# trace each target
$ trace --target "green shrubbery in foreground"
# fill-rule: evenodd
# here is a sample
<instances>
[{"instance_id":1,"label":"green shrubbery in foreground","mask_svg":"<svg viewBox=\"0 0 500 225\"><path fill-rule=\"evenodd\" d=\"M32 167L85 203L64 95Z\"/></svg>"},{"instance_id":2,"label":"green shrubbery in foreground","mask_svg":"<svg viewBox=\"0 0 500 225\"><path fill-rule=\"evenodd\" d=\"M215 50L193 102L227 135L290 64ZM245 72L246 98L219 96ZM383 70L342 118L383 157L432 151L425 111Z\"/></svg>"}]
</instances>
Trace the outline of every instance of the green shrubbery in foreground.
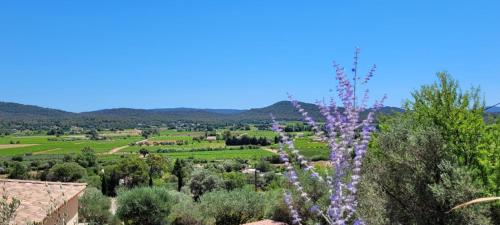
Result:
<instances>
[{"instance_id":1,"label":"green shrubbery in foreground","mask_svg":"<svg viewBox=\"0 0 500 225\"><path fill-rule=\"evenodd\" d=\"M499 224L499 204L486 204L469 207L451 212L449 210L459 204L476 198L500 194L500 154L499 121L495 124L485 124L483 117L483 105L480 101L478 91L474 89L466 92L460 92L457 82L444 73L439 73L439 83L429 86L425 86L413 93L413 100L407 103L405 113L386 119L380 124L380 131L372 144L374 151L369 152L364 170L360 203L361 208L360 215L369 224Z\"/></svg>"}]
</instances>

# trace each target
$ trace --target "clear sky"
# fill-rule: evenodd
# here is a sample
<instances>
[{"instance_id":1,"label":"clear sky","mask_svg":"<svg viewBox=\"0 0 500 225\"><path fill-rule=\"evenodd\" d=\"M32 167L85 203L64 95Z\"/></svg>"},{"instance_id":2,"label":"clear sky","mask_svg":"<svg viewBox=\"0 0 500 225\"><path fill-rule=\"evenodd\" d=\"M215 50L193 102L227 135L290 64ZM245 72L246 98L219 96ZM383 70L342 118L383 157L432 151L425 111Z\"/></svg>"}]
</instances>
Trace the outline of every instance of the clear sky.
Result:
<instances>
[{"instance_id":1,"label":"clear sky","mask_svg":"<svg viewBox=\"0 0 500 225\"><path fill-rule=\"evenodd\" d=\"M354 46L362 48L360 63L364 73L373 62L379 69L370 86L372 98L388 94L387 105L397 106L421 85L433 82L437 71L446 70L459 80L462 87L480 86L488 104L500 103L500 2L496 0L454 1L422 0L418 1L384 0L273 1L265 0L239 1L191 1L187 0L171 1L28 1L0 1L0 100L32 104L78 112L113 107L154 108L175 107L224 108L248 108L265 106L286 98L287 91L295 95L297 99L310 102L329 96L329 91L335 84L332 60L351 68Z\"/></svg>"}]
</instances>

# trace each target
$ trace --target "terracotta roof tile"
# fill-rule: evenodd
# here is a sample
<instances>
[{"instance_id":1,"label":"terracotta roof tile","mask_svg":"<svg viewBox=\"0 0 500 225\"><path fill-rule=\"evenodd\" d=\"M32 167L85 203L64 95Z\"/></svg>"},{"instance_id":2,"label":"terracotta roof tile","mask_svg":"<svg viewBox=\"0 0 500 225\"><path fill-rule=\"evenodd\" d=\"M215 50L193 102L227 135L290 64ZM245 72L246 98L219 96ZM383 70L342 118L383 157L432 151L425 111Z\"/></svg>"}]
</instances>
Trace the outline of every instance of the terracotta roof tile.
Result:
<instances>
[{"instance_id":1,"label":"terracotta roof tile","mask_svg":"<svg viewBox=\"0 0 500 225\"><path fill-rule=\"evenodd\" d=\"M53 205L53 210L60 208L64 203L64 201L68 201L81 193L86 188L86 184L80 183L72 183L50 182L38 181L18 180L0 179L0 194L3 195L5 191L10 198L14 197L21 202L16 214L15 220L10 222L16 224L25 224L28 222L42 222L45 217L50 213L51 205Z\"/></svg>"}]
</instances>

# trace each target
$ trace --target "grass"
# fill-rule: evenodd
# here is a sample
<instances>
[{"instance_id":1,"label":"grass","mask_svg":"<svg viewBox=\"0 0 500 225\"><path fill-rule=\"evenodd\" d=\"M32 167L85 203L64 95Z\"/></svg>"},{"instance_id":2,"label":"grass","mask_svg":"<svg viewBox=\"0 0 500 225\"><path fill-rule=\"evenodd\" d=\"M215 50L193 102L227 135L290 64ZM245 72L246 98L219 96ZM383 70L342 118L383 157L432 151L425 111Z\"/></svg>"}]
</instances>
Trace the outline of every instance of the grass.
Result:
<instances>
[{"instance_id":1,"label":"grass","mask_svg":"<svg viewBox=\"0 0 500 225\"><path fill-rule=\"evenodd\" d=\"M9 157L17 155L28 155L33 158L45 158L50 159L56 157L61 157L65 154L71 154L78 153L85 147L91 147L98 153L105 153L115 148L128 145L129 144L143 139L139 135L131 136L134 130L117 133L109 132L102 134L110 138L109 140L92 141L87 139L84 135L67 135L59 137L43 135L35 136L10 136L0 137L0 145L3 145L0 151L0 157ZM137 146L130 146L112 155L107 155L103 154L99 155L99 159L106 160L115 159L123 154L136 153L142 148L146 148L151 152L155 152L159 149L166 149L174 151L167 153L160 153L169 157L178 158L190 158L211 160L224 159L232 159L236 158L249 159L259 158L272 155L273 153L260 149L226 149L225 141L216 141L212 142L204 141L193 141L193 137L204 136L206 132L190 132L184 131L178 132L174 130L162 130L158 136L154 136L149 139L152 141L160 141L165 140L176 141L178 140L187 141L187 144L179 145ZM269 131L249 130L251 131L232 131L232 135L240 135L245 134L250 136L265 137L272 140L275 136L275 132ZM17 146L15 145L9 146L11 142L29 146ZM208 149L220 149L222 150L204 151Z\"/></svg>"},{"instance_id":2,"label":"grass","mask_svg":"<svg viewBox=\"0 0 500 225\"><path fill-rule=\"evenodd\" d=\"M236 136L245 135L249 136L250 137L264 137L270 140L274 140L275 136L277 136L277 135L274 131L258 130L249 130L247 131L231 131L231 134Z\"/></svg>"},{"instance_id":3,"label":"grass","mask_svg":"<svg viewBox=\"0 0 500 225\"><path fill-rule=\"evenodd\" d=\"M49 138L56 138L53 136L34 136L20 137L8 136L0 138L0 144L9 144L11 140L15 142L19 141L22 144L38 144L33 146L20 147L16 148L6 148L0 149L0 156L8 156L30 154L28 153L37 154L64 154L77 153L85 147L91 147L98 153L107 152L114 148L127 145L132 142L140 141L142 138L137 136L131 137L117 137L107 140L94 141L85 139L68 141L50 141ZM60 138L67 138L71 136L64 136Z\"/></svg>"},{"instance_id":4,"label":"grass","mask_svg":"<svg viewBox=\"0 0 500 225\"><path fill-rule=\"evenodd\" d=\"M246 149L242 150L217 150L217 151L183 152L161 153L163 155L173 158L189 158L198 159L211 160L234 159L258 159L269 156L273 155L273 153L260 149Z\"/></svg>"},{"instance_id":5,"label":"grass","mask_svg":"<svg viewBox=\"0 0 500 225\"><path fill-rule=\"evenodd\" d=\"M309 137L305 137L303 138L296 138L294 143L296 148L300 151L300 154L310 158L310 157L317 156L328 157L329 155L329 150L327 144L325 143L318 142L314 141Z\"/></svg>"},{"instance_id":6,"label":"grass","mask_svg":"<svg viewBox=\"0 0 500 225\"><path fill-rule=\"evenodd\" d=\"M154 136L149 138L150 141L186 141L192 141L193 139L193 137L192 136L174 135L162 135L158 136Z\"/></svg>"},{"instance_id":7,"label":"grass","mask_svg":"<svg viewBox=\"0 0 500 225\"><path fill-rule=\"evenodd\" d=\"M155 151L158 149L169 149L181 151L187 151L200 149L213 148L211 149L218 148L223 148L225 147L225 143L223 141L215 142L201 141L203 142L189 142L189 144L179 145L169 145L147 146L131 146L122 150L122 151L119 152L138 152L140 149L144 148L150 151Z\"/></svg>"}]
</instances>

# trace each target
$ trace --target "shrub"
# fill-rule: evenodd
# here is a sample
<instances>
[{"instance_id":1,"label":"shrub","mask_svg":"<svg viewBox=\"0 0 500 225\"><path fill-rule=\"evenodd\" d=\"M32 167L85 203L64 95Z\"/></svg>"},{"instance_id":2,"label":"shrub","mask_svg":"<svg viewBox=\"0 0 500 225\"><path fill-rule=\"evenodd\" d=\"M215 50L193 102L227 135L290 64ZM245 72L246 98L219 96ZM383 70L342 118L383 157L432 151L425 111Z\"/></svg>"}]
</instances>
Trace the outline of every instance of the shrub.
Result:
<instances>
[{"instance_id":1,"label":"shrub","mask_svg":"<svg viewBox=\"0 0 500 225\"><path fill-rule=\"evenodd\" d=\"M65 154L63 157L63 162L72 162L73 160L73 156L69 154Z\"/></svg>"},{"instance_id":2,"label":"shrub","mask_svg":"<svg viewBox=\"0 0 500 225\"><path fill-rule=\"evenodd\" d=\"M317 106L325 122L324 128L317 123L300 103L289 96L292 104L302 116L305 123L310 127L315 137L328 143L330 158L334 172L326 178L321 176L310 162L295 147L294 138L287 134L283 127L271 115L273 122L273 130L279 134L279 156L285 164L286 174L293 191L285 191L284 199L290 210L294 224L301 224L302 220L314 219L319 222L330 224L343 224L350 220L355 224L363 224L356 212L358 186L362 169L362 165L372 134L375 129L374 122L376 111L381 108L384 99L375 102L374 106L365 114L368 97L368 91L360 102L356 90L364 85L371 79L376 67L374 65L363 79L357 75L359 49L356 49L352 71L354 77L349 77L342 66L335 64L336 78L338 82L337 93L340 99L339 104L333 98L327 106L324 102L317 101ZM303 181L295 168L303 168L308 175L307 179L323 182L321 189L330 189L330 200L326 205L311 200L311 195L303 186ZM313 214L316 218L306 217ZM324 182L330 179L330 183Z\"/></svg>"},{"instance_id":3,"label":"shrub","mask_svg":"<svg viewBox=\"0 0 500 225\"><path fill-rule=\"evenodd\" d=\"M47 179L51 181L72 182L74 182L80 179L86 175L86 170L78 164L73 162L68 162L70 163L65 163L57 164L50 169L47 176Z\"/></svg>"},{"instance_id":4,"label":"shrub","mask_svg":"<svg viewBox=\"0 0 500 225\"><path fill-rule=\"evenodd\" d=\"M171 212L168 219L169 220L169 224L174 225L200 225L204 224L203 222L204 216L200 210L199 205L194 203L192 199L189 195L179 192L173 191L169 191L170 194L173 200L174 204Z\"/></svg>"},{"instance_id":5,"label":"shrub","mask_svg":"<svg viewBox=\"0 0 500 225\"><path fill-rule=\"evenodd\" d=\"M101 189L102 188L101 177L97 175L93 175L91 176L87 176L79 180L79 182L86 183L88 187L92 187L94 188Z\"/></svg>"},{"instance_id":6,"label":"shrub","mask_svg":"<svg viewBox=\"0 0 500 225\"><path fill-rule=\"evenodd\" d=\"M382 124L384 128L375 141L382 152L373 152L368 155L362 186L360 202L360 212L368 224L397 224L401 223L418 224L490 224L487 218L488 212L481 206L477 206L463 209L458 213L447 213L453 206L481 196L481 186L474 181L469 170L451 163L446 150L446 142L440 134L439 128L426 125L413 118L402 115Z\"/></svg>"},{"instance_id":7,"label":"shrub","mask_svg":"<svg viewBox=\"0 0 500 225\"><path fill-rule=\"evenodd\" d=\"M223 175L224 183L224 188L229 191L234 189L243 188L247 183L247 178L245 175L245 174L238 172L229 172L231 173L226 173Z\"/></svg>"},{"instance_id":8,"label":"shrub","mask_svg":"<svg viewBox=\"0 0 500 225\"><path fill-rule=\"evenodd\" d=\"M29 175L28 176L28 171L27 167L23 164L19 162L14 162L11 168L10 167L10 172L8 176L9 179L28 179Z\"/></svg>"},{"instance_id":9,"label":"shrub","mask_svg":"<svg viewBox=\"0 0 500 225\"><path fill-rule=\"evenodd\" d=\"M110 209L111 203L109 199L100 192L102 191L92 187L87 189L83 195L79 200L79 207L78 211L80 218L82 218L84 222L88 223L90 225L97 225L106 224L110 221L111 217Z\"/></svg>"},{"instance_id":10,"label":"shrub","mask_svg":"<svg viewBox=\"0 0 500 225\"><path fill-rule=\"evenodd\" d=\"M203 169L199 169L194 171L189 182L189 186L191 193L192 193L195 200L198 201L199 199L204 193L212 191L222 187L222 180L218 177L216 175L212 174L208 171Z\"/></svg>"},{"instance_id":11,"label":"shrub","mask_svg":"<svg viewBox=\"0 0 500 225\"><path fill-rule=\"evenodd\" d=\"M245 166L245 165L235 160L225 160L222 164L225 171L226 172L239 171L246 167Z\"/></svg>"},{"instance_id":12,"label":"shrub","mask_svg":"<svg viewBox=\"0 0 500 225\"><path fill-rule=\"evenodd\" d=\"M147 164L141 159L131 156L133 157L127 157L121 160L118 164L116 168L116 172L118 173L118 177L125 180L125 185L130 188L143 184L144 184L148 181L148 177L149 171Z\"/></svg>"},{"instance_id":13,"label":"shrub","mask_svg":"<svg viewBox=\"0 0 500 225\"><path fill-rule=\"evenodd\" d=\"M87 168L89 167L93 167L97 165L97 157L94 150L93 149L89 147L86 147L82 149L80 154L76 157L75 161L83 167Z\"/></svg>"},{"instance_id":14,"label":"shrub","mask_svg":"<svg viewBox=\"0 0 500 225\"><path fill-rule=\"evenodd\" d=\"M328 157L326 156L319 155L315 155L311 157L311 161L319 161L328 160Z\"/></svg>"},{"instance_id":15,"label":"shrub","mask_svg":"<svg viewBox=\"0 0 500 225\"><path fill-rule=\"evenodd\" d=\"M13 161L22 162L23 161L23 157L21 156L13 156L11 160Z\"/></svg>"},{"instance_id":16,"label":"shrub","mask_svg":"<svg viewBox=\"0 0 500 225\"><path fill-rule=\"evenodd\" d=\"M263 194L261 193L248 190L239 189L228 192L226 191L217 191L209 193L201 197L200 206L204 214L215 219L215 224L236 225L258 220L263 218L265 206L265 199Z\"/></svg>"},{"instance_id":17,"label":"shrub","mask_svg":"<svg viewBox=\"0 0 500 225\"><path fill-rule=\"evenodd\" d=\"M118 193L118 202L117 216L124 221L125 224L130 225L162 225L167 223L167 218L169 215L171 208L171 203L172 199L167 190L162 188L154 187L151 188L147 187L143 187L139 188L136 188Z\"/></svg>"},{"instance_id":18,"label":"shrub","mask_svg":"<svg viewBox=\"0 0 500 225\"><path fill-rule=\"evenodd\" d=\"M267 172L271 170L271 166L269 162L263 159L262 159L257 163L256 168L256 169L260 171L261 172Z\"/></svg>"}]
</instances>

